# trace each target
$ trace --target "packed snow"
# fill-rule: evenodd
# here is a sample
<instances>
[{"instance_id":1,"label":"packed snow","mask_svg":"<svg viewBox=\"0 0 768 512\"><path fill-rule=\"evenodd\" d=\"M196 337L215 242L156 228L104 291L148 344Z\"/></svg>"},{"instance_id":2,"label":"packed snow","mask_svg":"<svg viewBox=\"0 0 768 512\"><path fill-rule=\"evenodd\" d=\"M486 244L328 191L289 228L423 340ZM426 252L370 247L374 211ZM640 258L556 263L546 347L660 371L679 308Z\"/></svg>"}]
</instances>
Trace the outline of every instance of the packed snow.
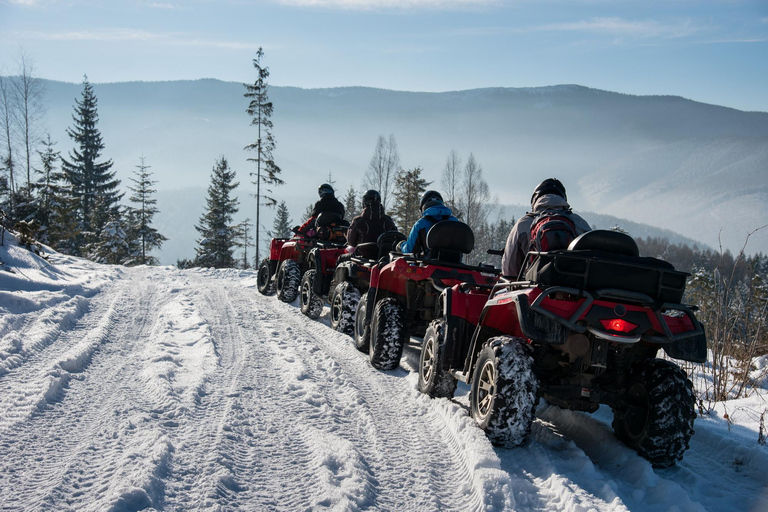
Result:
<instances>
[{"instance_id":1,"label":"packed snow","mask_svg":"<svg viewBox=\"0 0 768 512\"><path fill-rule=\"evenodd\" d=\"M681 463L671 469L656 469L612 436L610 409L603 407L593 415L563 410L540 402L529 440L522 448L495 449L469 416L468 388L461 383L453 400L428 398L417 391L418 339L411 340L398 370L376 372L348 336L330 330L327 306L317 322L302 315L297 304L286 304L256 292L256 275L253 271L105 266L51 252L44 259L18 246L9 232L0 251L0 510L278 510L701 511L768 511L768 447L758 444L760 414L768 408L766 388L749 398L718 405L710 414L697 417L690 449Z\"/></svg>"}]
</instances>

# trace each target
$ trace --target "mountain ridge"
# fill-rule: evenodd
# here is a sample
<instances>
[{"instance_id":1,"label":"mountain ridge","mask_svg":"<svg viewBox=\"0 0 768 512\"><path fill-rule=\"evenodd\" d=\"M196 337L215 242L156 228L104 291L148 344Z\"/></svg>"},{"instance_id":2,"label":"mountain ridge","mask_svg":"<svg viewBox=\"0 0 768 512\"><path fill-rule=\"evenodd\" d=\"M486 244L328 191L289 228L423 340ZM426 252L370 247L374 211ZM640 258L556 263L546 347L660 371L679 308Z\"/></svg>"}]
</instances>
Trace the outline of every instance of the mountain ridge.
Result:
<instances>
[{"instance_id":1,"label":"mountain ridge","mask_svg":"<svg viewBox=\"0 0 768 512\"><path fill-rule=\"evenodd\" d=\"M445 159L454 148L465 161L471 152L481 166L493 193L492 203L525 205L535 184L552 175L564 181L574 211L591 211L668 229L713 248L722 243L733 251L740 250L747 232L768 223L768 113L743 111L675 96L642 96L566 84L533 88L496 87L434 93L401 91L360 86L309 89L287 86L270 86L270 98L274 105L275 156L287 185L274 190L277 200L286 200L295 220L316 197L315 189L331 172L341 196L351 184L359 191L378 136L396 135L403 168L423 167L425 176L438 190ZM115 169L124 186L143 155L161 189L207 186L215 159L224 154L241 180L241 216L256 218L248 175L253 169L243 148L257 137L247 114L244 84L211 79L95 84L106 157L115 161ZM65 157L73 146L66 133L82 84L47 81L48 129ZM748 251L768 252L768 232L751 237ZM271 226L271 211L266 212L264 228Z\"/></svg>"}]
</instances>

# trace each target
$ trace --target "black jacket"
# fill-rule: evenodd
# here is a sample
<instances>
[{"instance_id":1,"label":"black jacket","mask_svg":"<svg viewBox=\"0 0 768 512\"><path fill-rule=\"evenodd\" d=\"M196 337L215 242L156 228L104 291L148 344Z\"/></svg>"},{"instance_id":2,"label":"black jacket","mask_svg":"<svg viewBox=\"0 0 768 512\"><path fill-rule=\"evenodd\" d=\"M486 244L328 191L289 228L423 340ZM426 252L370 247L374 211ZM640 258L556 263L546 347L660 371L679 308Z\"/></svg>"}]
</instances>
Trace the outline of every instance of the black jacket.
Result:
<instances>
[{"instance_id":1,"label":"black jacket","mask_svg":"<svg viewBox=\"0 0 768 512\"><path fill-rule=\"evenodd\" d=\"M345 209L342 203L335 198L334 196L326 195L316 202L311 213L311 217L316 218L321 213L329 212L338 213L343 218L345 213Z\"/></svg>"},{"instance_id":2,"label":"black jacket","mask_svg":"<svg viewBox=\"0 0 768 512\"><path fill-rule=\"evenodd\" d=\"M347 232L347 241L350 246L357 246L358 244L377 241L379 236L387 231L394 231L397 229L391 218L384 213L384 207L379 203L365 207L361 215L354 218ZM376 254L376 250L372 251L366 251Z\"/></svg>"}]
</instances>

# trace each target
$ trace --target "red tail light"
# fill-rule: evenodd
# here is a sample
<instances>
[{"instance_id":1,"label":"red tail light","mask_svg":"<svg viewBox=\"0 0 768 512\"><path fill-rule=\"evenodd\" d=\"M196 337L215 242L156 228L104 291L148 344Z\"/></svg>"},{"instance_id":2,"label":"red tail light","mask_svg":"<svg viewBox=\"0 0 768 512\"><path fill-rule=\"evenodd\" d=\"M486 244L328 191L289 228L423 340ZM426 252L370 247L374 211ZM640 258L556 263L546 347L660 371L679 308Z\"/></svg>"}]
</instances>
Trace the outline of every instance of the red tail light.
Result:
<instances>
[{"instance_id":1,"label":"red tail light","mask_svg":"<svg viewBox=\"0 0 768 512\"><path fill-rule=\"evenodd\" d=\"M628 333L638 327L638 325L622 319L604 319L599 321L607 331L611 331L624 333Z\"/></svg>"}]
</instances>

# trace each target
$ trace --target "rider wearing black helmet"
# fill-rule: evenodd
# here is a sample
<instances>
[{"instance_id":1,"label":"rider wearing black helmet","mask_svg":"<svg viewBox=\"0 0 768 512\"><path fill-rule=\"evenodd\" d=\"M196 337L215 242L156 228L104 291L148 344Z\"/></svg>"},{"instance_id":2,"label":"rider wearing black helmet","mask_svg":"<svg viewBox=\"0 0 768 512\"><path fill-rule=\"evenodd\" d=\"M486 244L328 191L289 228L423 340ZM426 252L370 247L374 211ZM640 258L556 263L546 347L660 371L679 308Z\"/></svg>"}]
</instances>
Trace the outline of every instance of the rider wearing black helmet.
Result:
<instances>
[{"instance_id":1,"label":"rider wearing black helmet","mask_svg":"<svg viewBox=\"0 0 768 512\"><path fill-rule=\"evenodd\" d=\"M298 230L299 233L307 234L311 235L314 231L315 223L315 219L322 213L330 212L337 213L343 219L345 211L344 205L335 198L335 191L331 185L324 183L318 189L318 193L320 198L315 204L312 210L310 217Z\"/></svg>"},{"instance_id":2,"label":"rider wearing black helmet","mask_svg":"<svg viewBox=\"0 0 768 512\"><path fill-rule=\"evenodd\" d=\"M457 220L452 214L451 209L444 205L442 196L437 191L429 190L424 193L420 201L420 208L423 216L414 224L407 240L400 244L399 251L406 253L412 253L420 257L425 255L427 251L426 240L427 231L436 223L443 220Z\"/></svg>"},{"instance_id":3,"label":"rider wearing black helmet","mask_svg":"<svg viewBox=\"0 0 768 512\"><path fill-rule=\"evenodd\" d=\"M381 197L378 191L374 190L368 190L363 196L363 210L361 214L353 219L347 234L347 242L349 246L355 247L359 244L370 242L376 242L381 234L387 231L396 231L397 229L391 218L385 214L384 208L381 202ZM377 252L376 250L371 250L363 253L363 256L374 257Z\"/></svg>"},{"instance_id":4,"label":"rider wearing black helmet","mask_svg":"<svg viewBox=\"0 0 768 512\"><path fill-rule=\"evenodd\" d=\"M587 222L579 216L571 212L567 199L567 194L564 186L557 178L548 178L540 183L534 190L531 199L531 205L532 211L519 219L512 229L508 237L502 261L502 275L517 277L525 262L526 256L530 247L532 223L536 215L546 211L552 211L567 215L573 223L576 236L591 230Z\"/></svg>"}]
</instances>

